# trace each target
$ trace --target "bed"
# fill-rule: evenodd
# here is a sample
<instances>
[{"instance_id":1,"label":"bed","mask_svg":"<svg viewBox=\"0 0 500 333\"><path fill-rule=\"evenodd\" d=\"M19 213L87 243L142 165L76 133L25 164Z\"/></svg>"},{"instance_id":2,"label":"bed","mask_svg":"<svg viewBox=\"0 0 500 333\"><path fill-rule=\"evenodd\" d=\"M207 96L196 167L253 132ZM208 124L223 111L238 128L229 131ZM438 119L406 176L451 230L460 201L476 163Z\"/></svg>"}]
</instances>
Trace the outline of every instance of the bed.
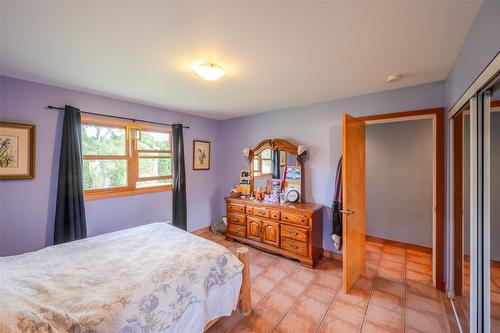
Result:
<instances>
[{"instance_id":1,"label":"bed","mask_svg":"<svg viewBox=\"0 0 500 333\"><path fill-rule=\"evenodd\" d=\"M118 332L122 333L153 332L169 333L174 332L202 332L219 317L230 315L239 303L241 312L247 315L250 311L250 296L248 274L248 249L238 248L239 259L223 246L181 230L166 223L154 223L147 225L67 243L20 255L0 258L0 332Z\"/></svg>"}]
</instances>

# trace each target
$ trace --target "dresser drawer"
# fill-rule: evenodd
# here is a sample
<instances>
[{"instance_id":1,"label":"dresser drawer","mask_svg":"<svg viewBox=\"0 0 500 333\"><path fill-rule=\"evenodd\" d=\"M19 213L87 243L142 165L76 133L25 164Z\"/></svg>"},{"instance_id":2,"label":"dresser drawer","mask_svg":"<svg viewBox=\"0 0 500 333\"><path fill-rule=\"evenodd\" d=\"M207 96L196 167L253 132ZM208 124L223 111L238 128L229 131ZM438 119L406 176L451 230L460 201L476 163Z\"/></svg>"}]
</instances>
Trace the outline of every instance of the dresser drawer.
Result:
<instances>
[{"instance_id":1,"label":"dresser drawer","mask_svg":"<svg viewBox=\"0 0 500 333\"><path fill-rule=\"evenodd\" d=\"M227 215L228 225L231 224L238 224L236 225L246 226L246 217L247 216L238 214L232 213L228 213Z\"/></svg>"},{"instance_id":2,"label":"dresser drawer","mask_svg":"<svg viewBox=\"0 0 500 333\"><path fill-rule=\"evenodd\" d=\"M309 223L308 219L307 217L303 215L285 212L281 212L281 219L282 221L296 224L304 225L308 225Z\"/></svg>"},{"instance_id":3,"label":"dresser drawer","mask_svg":"<svg viewBox=\"0 0 500 333\"><path fill-rule=\"evenodd\" d=\"M307 242L307 236L308 230L301 228L294 227L282 224L281 227L281 233L282 237L285 237L290 239L299 241L303 242Z\"/></svg>"},{"instance_id":4,"label":"dresser drawer","mask_svg":"<svg viewBox=\"0 0 500 333\"><path fill-rule=\"evenodd\" d=\"M227 210L228 212L245 213L245 205L232 203L228 203L230 204L227 204Z\"/></svg>"},{"instance_id":5,"label":"dresser drawer","mask_svg":"<svg viewBox=\"0 0 500 333\"><path fill-rule=\"evenodd\" d=\"M253 212L254 215L262 217L269 217L269 210L263 207L254 207Z\"/></svg>"},{"instance_id":6,"label":"dresser drawer","mask_svg":"<svg viewBox=\"0 0 500 333\"><path fill-rule=\"evenodd\" d=\"M281 215L280 216L280 211L271 210L269 213L270 218L272 219L279 220Z\"/></svg>"},{"instance_id":7,"label":"dresser drawer","mask_svg":"<svg viewBox=\"0 0 500 333\"><path fill-rule=\"evenodd\" d=\"M246 214L253 214L254 207L252 206L246 206Z\"/></svg>"},{"instance_id":8,"label":"dresser drawer","mask_svg":"<svg viewBox=\"0 0 500 333\"><path fill-rule=\"evenodd\" d=\"M228 228L227 230L228 234L242 237L246 237L246 228L247 227L233 224L228 224Z\"/></svg>"},{"instance_id":9,"label":"dresser drawer","mask_svg":"<svg viewBox=\"0 0 500 333\"><path fill-rule=\"evenodd\" d=\"M308 254L307 244L305 243L289 239L282 236L281 241L281 247L283 250L304 256L307 256Z\"/></svg>"}]
</instances>

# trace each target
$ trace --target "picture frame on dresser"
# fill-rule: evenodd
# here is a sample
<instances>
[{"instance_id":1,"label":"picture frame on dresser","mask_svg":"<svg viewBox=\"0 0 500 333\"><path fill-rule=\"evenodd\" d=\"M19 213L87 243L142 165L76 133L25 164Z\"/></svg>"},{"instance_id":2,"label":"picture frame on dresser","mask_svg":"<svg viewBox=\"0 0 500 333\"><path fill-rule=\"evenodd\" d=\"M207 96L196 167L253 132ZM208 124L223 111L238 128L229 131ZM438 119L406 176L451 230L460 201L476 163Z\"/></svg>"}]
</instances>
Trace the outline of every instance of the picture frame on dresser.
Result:
<instances>
[{"instance_id":1,"label":"picture frame on dresser","mask_svg":"<svg viewBox=\"0 0 500 333\"><path fill-rule=\"evenodd\" d=\"M8 122L0 122L0 180L32 179L35 175L35 125L29 124L14 123Z\"/></svg>"}]
</instances>

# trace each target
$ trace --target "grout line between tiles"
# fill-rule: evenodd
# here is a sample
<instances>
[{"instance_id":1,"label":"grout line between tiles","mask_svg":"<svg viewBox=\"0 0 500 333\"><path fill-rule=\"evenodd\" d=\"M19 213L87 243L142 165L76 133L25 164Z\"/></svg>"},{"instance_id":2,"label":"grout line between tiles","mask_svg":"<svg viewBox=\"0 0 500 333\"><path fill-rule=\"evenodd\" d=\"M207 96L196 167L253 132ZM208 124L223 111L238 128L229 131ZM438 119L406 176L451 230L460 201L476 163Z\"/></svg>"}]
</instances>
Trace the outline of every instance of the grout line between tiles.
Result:
<instances>
[{"instance_id":1,"label":"grout line between tiles","mask_svg":"<svg viewBox=\"0 0 500 333\"><path fill-rule=\"evenodd\" d=\"M312 285L312 284L314 280L314 276L310 283L308 283L304 289L304 291L299 295L297 297L293 303L283 316L280 319L277 323L273 330L278 330L279 333L279 331L277 328L281 322L286 316L294 306L296 304L302 299L302 297L309 286ZM271 331L272 333L272 330Z\"/></svg>"},{"instance_id":2,"label":"grout line between tiles","mask_svg":"<svg viewBox=\"0 0 500 333\"><path fill-rule=\"evenodd\" d=\"M371 297L374 286L375 281L378 275L378 272L381 260L382 260L382 257L384 246L382 246L380 254L378 261L376 271L375 269L375 274L370 290L367 304L365 308L362 323L359 331L361 332L362 331L365 324L366 318L371 301Z\"/></svg>"},{"instance_id":3,"label":"grout line between tiles","mask_svg":"<svg viewBox=\"0 0 500 333\"><path fill-rule=\"evenodd\" d=\"M337 298L337 296L342 286L342 281L343 283L342 279L341 282L337 288L336 289L335 294L326 311L322 317L315 331L315 333L316 333L320 330L321 326L322 325L334 302Z\"/></svg>"}]
</instances>

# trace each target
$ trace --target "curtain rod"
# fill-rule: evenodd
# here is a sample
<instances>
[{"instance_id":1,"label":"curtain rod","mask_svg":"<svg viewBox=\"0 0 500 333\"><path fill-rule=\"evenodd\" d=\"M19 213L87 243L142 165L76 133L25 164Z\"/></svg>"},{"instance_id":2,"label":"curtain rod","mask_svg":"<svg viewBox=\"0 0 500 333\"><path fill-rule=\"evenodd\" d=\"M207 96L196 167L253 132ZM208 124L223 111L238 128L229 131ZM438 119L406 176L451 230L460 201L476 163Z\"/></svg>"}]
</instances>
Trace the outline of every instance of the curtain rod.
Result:
<instances>
[{"instance_id":1,"label":"curtain rod","mask_svg":"<svg viewBox=\"0 0 500 333\"><path fill-rule=\"evenodd\" d=\"M82 113L99 116L108 117L118 119L128 120L130 121L137 122L135 121L141 122L154 124L161 125L172 126L173 124L164 123L139 119L135 119L131 118L116 116L112 115L108 115L84 111L79 111ZM66 109L62 107L58 107L50 106L50 105L46 107L49 109L65 110ZM183 126L183 128L185 128L189 129L189 126Z\"/></svg>"}]
</instances>

